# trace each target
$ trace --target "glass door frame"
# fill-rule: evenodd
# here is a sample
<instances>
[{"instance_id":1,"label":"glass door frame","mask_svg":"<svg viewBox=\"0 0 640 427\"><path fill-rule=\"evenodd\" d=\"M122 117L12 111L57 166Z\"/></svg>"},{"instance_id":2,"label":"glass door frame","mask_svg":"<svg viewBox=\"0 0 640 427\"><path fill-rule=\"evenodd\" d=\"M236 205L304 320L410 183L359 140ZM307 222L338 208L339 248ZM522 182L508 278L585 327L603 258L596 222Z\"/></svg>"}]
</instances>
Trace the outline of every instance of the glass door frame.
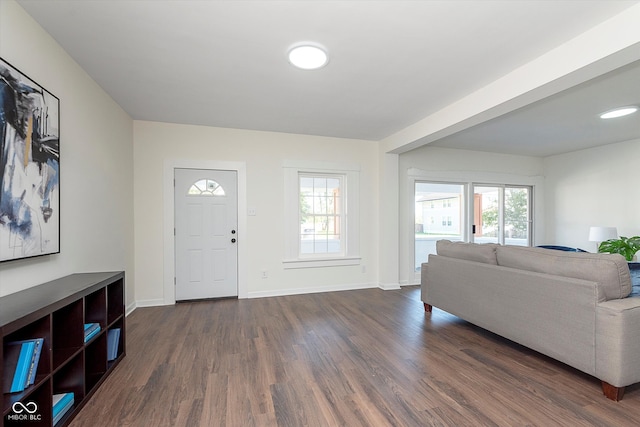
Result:
<instances>
[{"instance_id":1,"label":"glass door frame","mask_svg":"<svg viewBox=\"0 0 640 427\"><path fill-rule=\"evenodd\" d=\"M458 181L445 181L415 177L412 181L412 194L413 206L410 223L411 227L412 262L415 278L419 280L420 271L415 268L416 250L415 225L416 221L415 202L416 186L421 183L426 184L460 186L462 190L462 195L461 200L463 205L462 209L460 222L461 230L460 235L463 242L470 242L472 217L468 216L473 213L473 206L469 204L469 190L471 183Z\"/></svg>"},{"instance_id":2,"label":"glass door frame","mask_svg":"<svg viewBox=\"0 0 640 427\"><path fill-rule=\"evenodd\" d=\"M504 184L495 184L472 182L470 185L470 197L472 206L471 219L469 227L471 231L468 242L475 242L475 234L472 230L476 227L474 223L475 217L475 189L478 187L485 187L496 188L498 191L498 222L497 243L505 245L505 235L504 231L505 225L505 190L511 188L526 188L528 191L528 215L526 220L528 224L527 235L527 246L533 246L534 230L534 185Z\"/></svg>"}]
</instances>

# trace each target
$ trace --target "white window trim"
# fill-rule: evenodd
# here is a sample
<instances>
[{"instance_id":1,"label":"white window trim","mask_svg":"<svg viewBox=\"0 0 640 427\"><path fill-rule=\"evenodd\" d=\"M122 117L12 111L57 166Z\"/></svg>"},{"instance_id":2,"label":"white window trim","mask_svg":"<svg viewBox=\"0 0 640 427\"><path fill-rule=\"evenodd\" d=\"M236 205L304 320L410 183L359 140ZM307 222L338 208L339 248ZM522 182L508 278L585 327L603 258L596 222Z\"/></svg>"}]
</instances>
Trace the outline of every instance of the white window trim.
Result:
<instances>
[{"instance_id":1,"label":"white window trim","mask_svg":"<svg viewBox=\"0 0 640 427\"><path fill-rule=\"evenodd\" d=\"M298 161L285 161L283 165L284 181L284 251L283 268L288 269L359 265L361 260L359 248L359 180L360 170L359 165L328 162ZM346 232L346 241L343 255L334 254L305 256L300 256L299 251L300 226L299 221L299 173L324 174L340 174L344 176L344 193Z\"/></svg>"}]
</instances>

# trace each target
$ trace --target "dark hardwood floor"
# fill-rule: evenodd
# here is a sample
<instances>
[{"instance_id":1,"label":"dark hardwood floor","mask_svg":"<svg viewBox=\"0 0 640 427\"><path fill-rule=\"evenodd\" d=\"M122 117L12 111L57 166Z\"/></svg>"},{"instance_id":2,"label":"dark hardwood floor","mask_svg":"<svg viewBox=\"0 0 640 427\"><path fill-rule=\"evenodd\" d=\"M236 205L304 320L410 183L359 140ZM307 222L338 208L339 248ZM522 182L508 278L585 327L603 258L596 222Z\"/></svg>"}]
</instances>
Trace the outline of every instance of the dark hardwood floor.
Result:
<instances>
[{"instance_id":1,"label":"dark hardwood floor","mask_svg":"<svg viewBox=\"0 0 640 427\"><path fill-rule=\"evenodd\" d=\"M127 319L127 356L73 421L71 427L122 426L539 426L640 426L640 386L630 386L619 403L604 398L598 380L438 310L425 314L417 286L395 291L362 290L245 300L227 300L186 303L166 307L138 308Z\"/></svg>"}]
</instances>

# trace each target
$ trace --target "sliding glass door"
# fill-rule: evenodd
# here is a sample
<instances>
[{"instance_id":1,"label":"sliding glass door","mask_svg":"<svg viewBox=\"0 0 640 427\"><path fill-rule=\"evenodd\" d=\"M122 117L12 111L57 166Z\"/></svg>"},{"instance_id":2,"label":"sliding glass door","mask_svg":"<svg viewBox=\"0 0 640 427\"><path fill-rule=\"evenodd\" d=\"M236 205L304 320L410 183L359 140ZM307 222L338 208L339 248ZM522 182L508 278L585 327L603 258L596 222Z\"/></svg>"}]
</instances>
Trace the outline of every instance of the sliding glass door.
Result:
<instances>
[{"instance_id":1,"label":"sliding glass door","mask_svg":"<svg viewBox=\"0 0 640 427\"><path fill-rule=\"evenodd\" d=\"M436 254L435 246L436 240L445 239L456 241L463 241L465 234L465 185L452 183L416 182L414 191L415 201L415 246L414 267L416 272L420 270L421 263L426 262L430 253Z\"/></svg>"},{"instance_id":2,"label":"sliding glass door","mask_svg":"<svg viewBox=\"0 0 640 427\"><path fill-rule=\"evenodd\" d=\"M531 200L531 187L525 186L474 185L474 197L473 240L477 243L495 243L525 246L529 246L531 242L532 229Z\"/></svg>"},{"instance_id":3,"label":"sliding glass door","mask_svg":"<svg viewBox=\"0 0 640 427\"><path fill-rule=\"evenodd\" d=\"M494 243L525 246L530 246L532 241L532 195L533 187L511 185L460 183L448 183L421 181L415 181L414 192L414 272L419 273L422 263L427 261L429 254L436 254L436 241L443 239L454 241L472 241L478 243ZM472 188L471 197L467 191Z\"/></svg>"}]
</instances>

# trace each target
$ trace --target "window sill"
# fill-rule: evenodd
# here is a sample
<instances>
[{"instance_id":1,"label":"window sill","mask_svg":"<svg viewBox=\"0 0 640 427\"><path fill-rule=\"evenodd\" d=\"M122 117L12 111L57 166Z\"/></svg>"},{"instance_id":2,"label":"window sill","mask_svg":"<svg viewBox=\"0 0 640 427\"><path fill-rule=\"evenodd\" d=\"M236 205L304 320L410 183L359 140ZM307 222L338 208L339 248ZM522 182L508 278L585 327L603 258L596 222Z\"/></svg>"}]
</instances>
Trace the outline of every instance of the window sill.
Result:
<instances>
[{"instance_id":1,"label":"window sill","mask_svg":"<svg viewBox=\"0 0 640 427\"><path fill-rule=\"evenodd\" d=\"M283 265L284 269L314 268L325 267L346 266L359 265L361 261L361 257L341 257L337 258L320 258L302 259L284 260Z\"/></svg>"}]
</instances>

